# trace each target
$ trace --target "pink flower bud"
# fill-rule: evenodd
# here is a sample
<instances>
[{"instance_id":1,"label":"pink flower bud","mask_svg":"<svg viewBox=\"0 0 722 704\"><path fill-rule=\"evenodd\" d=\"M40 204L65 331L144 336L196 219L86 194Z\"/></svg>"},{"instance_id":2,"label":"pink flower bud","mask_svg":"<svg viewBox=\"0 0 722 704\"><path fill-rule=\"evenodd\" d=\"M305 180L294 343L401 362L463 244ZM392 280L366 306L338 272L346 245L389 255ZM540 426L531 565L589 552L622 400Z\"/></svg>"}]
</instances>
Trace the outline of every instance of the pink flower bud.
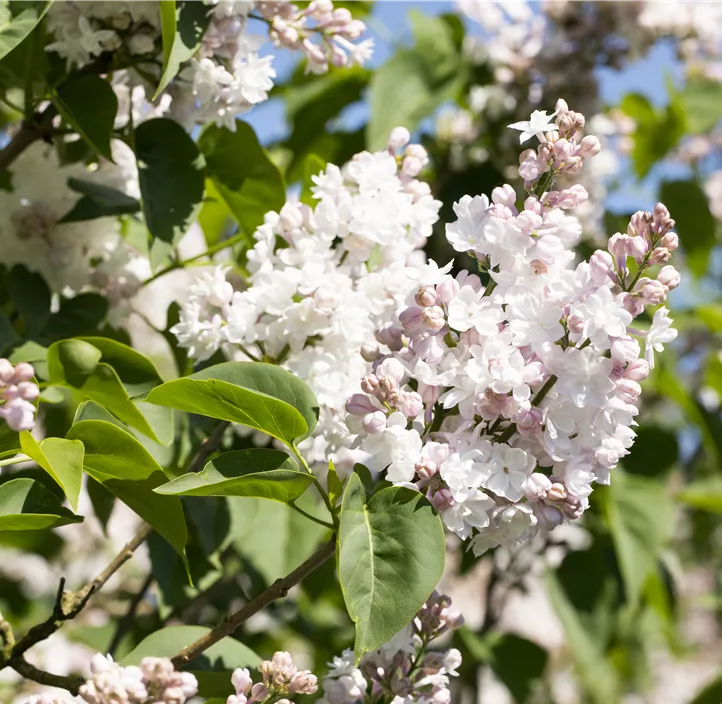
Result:
<instances>
[{"instance_id":1,"label":"pink flower bud","mask_svg":"<svg viewBox=\"0 0 722 704\"><path fill-rule=\"evenodd\" d=\"M649 265L666 264L671 257L670 251L664 247L656 247L652 252L649 259Z\"/></svg>"},{"instance_id":2,"label":"pink flower bud","mask_svg":"<svg viewBox=\"0 0 722 704\"><path fill-rule=\"evenodd\" d=\"M348 413L355 416L364 416L377 410L378 410L371 402L367 395L355 393L346 401L345 408Z\"/></svg>"},{"instance_id":3,"label":"pink flower bud","mask_svg":"<svg viewBox=\"0 0 722 704\"><path fill-rule=\"evenodd\" d=\"M442 303L447 304L451 302L458 294L460 287L459 283L454 278L448 278L448 279L436 285L436 291L439 299Z\"/></svg>"},{"instance_id":4,"label":"pink flower bud","mask_svg":"<svg viewBox=\"0 0 722 704\"><path fill-rule=\"evenodd\" d=\"M402 347L402 331L392 323L387 323L376 331L375 336L379 343L385 345L393 351L399 351Z\"/></svg>"},{"instance_id":5,"label":"pink flower bud","mask_svg":"<svg viewBox=\"0 0 722 704\"><path fill-rule=\"evenodd\" d=\"M634 258L637 263L641 263L643 260L648 250L648 245L645 239L642 237L634 236L636 237L629 237L626 242L626 253Z\"/></svg>"},{"instance_id":6,"label":"pink flower bud","mask_svg":"<svg viewBox=\"0 0 722 704\"><path fill-rule=\"evenodd\" d=\"M637 359L637 360L630 362L624 372L624 377L633 381L640 382L647 378L650 370L649 365L644 359Z\"/></svg>"},{"instance_id":7,"label":"pink flower bud","mask_svg":"<svg viewBox=\"0 0 722 704\"><path fill-rule=\"evenodd\" d=\"M512 186L508 184L504 184L503 186L494 188L492 192L492 201L496 204L504 206L511 209L515 208L516 194Z\"/></svg>"},{"instance_id":8,"label":"pink flower bud","mask_svg":"<svg viewBox=\"0 0 722 704\"><path fill-rule=\"evenodd\" d=\"M556 113L560 116L565 114L565 113L569 112L569 108L567 102L561 98L556 101L555 109Z\"/></svg>"},{"instance_id":9,"label":"pink flower bud","mask_svg":"<svg viewBox=\"0 0 722 704\"><path fill-rule=\"evenodd\" d=\"M299 203L288 202L284 205L279 214L279 218L278 223L281 228L287 231L291 231L302 228L304 224L304 216Z\"/></svg>"},{"instance_id":10,"label":"pink flower bud","mask_svg":"<svg viewBox=\"0 0 722 704\"><path fill-rule=\"evenodd\" d=\"M440 387L436 386L424 385L423 391L421 392L421 396L424 403L431 406L437 402L440 396L441 392Z\"/></svg>"},{"instance_id":11,"label":"pink flower bud","mask_svg":"<svg viewBox=\"0 0 722 704\"><path fill-rule=\"evenodd\" d=\"M581 334L584 329L584 322L579 316L575 315L571 315L567 320L567 325L571 333L576 334Z\"/></svg>"},{"instance_id":12,"label":"pink flower bud","mask_svg":"<svg viewBox=\"0 0 722 704\"><path fill-rule=\"evenodd\" d=\"M547 492L547 499L550 501L563 501L567 498L568 494L567 490L564 484L557 482L552 483Z\"/></svg>"},{"instance_id":13,"label":"pink flower bud","mask_svg":"<svg viewBox=\"0 0 722 704\"><path fill-rule=\"evenodd\" d=\"M386 415L381 411L375 411L365 416L363 420L363 426L366 433L370 435L374 435L382 433L386 428L386 421L387 423Z\"/></svg>"},{"instance_id":14,"label":"pink flower bud","mask_svg":"<svg viewBox=\"0 0 722 704\"><path fill-rule=\"evenodd\" d=\"M627 253L626 241L629 237L620 233L615 233L609 240L607 245L609 253L620 261L626 259Z\"/></svg>"},{"instance_id":15,"label":"pink flower bud","mask_svg":"<svg viewBox=\"0 0 722 704\"><path fill-rule=\"evenodd\" d=\"M18 432L26 430L32 430L34 424L35 408L31 403L20 398L15 398L8 401L0 407L0 416L4 417L7 424L12 430Z\"/></svg>"},{"instance_id":16,"label":"pink flower bud","mask_svg":"<svg viewBox=\"0 0 722 704\"><path fill-rule=\"evenodd\" d=\"M392 393L397 391L399 387L399 383L395 377L391 376L384 376L379 378L378 393L387 396Z\"/></svg>"},{"instance_id":17,"label":"pink flower bud","mask_svg":"<svg viewBox=\"0 0 722 704\"><path fill-rule=\"evenodd\" d=\"M583 157L595 157L601 150L601 145L599 139L592 135L587 135L582 140L578 147L577 154Z\"/></svg>"},{"instance_id":18,"label":"pink flower bud","mask_svg":"<svg viewBox=\"0 0 722 704\"><path fill-rule=\"evenodd\" d=\"M424 315L422 309L414 307L409 307L399 313L399 320L406 330L413 331L421 330L425 326Z\"/></svg>"},{"instance_id":19,"label":"pink flower bud","mask_svg":"<svg viewBox=\"0 0 722 704\"><path fill-rule=\"evenodd\" d=\"M432 330L438 331L442 329L446 324L445 314L442 308L438 306L433 306L423 310L423 319L426 326Z\"/></svg>"},{"instance_id":20,"label":"pink flower bud","mask_svg":"<svg viewBox=\"0 0 722 704\"><path fill-rule=\"evenodd\" d=\"M569 494L563 502L561 503L560 508L564 515L571 520L576 520L583 514L583 507L580 499L575 496Z\"/></svg>"},{"instance_id":21,"label":"pink flower bud","mask_svg":"<svg viewBox=\"0 0 722 704\"><path fill-rule=\"evenodd\" d=\"M427 495L434 508L438 511L443 511L449 509L456 503L449 489L444 488L437 491L430 497Z\"/></svg>"},{"instance_id":22,"label":"pink flower bud","mask_svg":"<svg viewBox=\"0 0 722 704\"><path fill-rule=\"evenodd\" d=\"M644 303L630 293L623 293L621 299L623 308L629 312L634 317L636 317L642 313L644 309Z\"/></svg>"},{"instance_id":23,"label":"pink flower bud","mask_svg":"<svg viewBox=\"0 0 722 704\"><path fill-rule=\"evenodd\" d=\"M417 177L423 168L424 164L420 159L409 156L403 159L401 171L406 177Z\"/></svg>"},{"instance_id":24,"label":"pink flower bud","mask_svg":"<svg viewBox=\"0 0 722 704\"><path fill-rule=\"evenodd\" d=\"M679 244L679 239L677 233L673 232L668 232L661 238L660 242L660 246L665 248L670 251L674 251L678 248Z\"/></svg>"},{"instance_id":25,"label":"pink flower bud","mask_svg":"<svg viewBox=\"0 0 722 704\"><path fill-rule=\"evenodd\" d=\"M404 147L410 142L410 135L409 130L402 126L398 126L391 131L388 142L389 149L394 150Z\"/></svg>"},{"instance_id":26,"label":"pink flower bud","mask_svg":"<svg viewBox=\"0 0 722 704\"><path fill-rule=\"evenodd\" d=\"M25 362L20 362L15 367L12 380L16 384L23 381L30 381L34 376L34 370L33 366Z\"/></svg>"},{"instance_id":27,"label":"pink flower bud","mask_svg":"<svg viewBox=\"0 0 722 704\"><path fill-rule=\"evenodd\" d=\"M436 290L431 286L423 286L416 294L414 299L418 306L423 308L435 306L438 300Z\"/></svg>"},{"instance_id":28,"label":"pink flower bud","mask_svg":"<svg viewBox=\"0 0 722 704\"><path fill-rule=\"evenodd\" d=\"M23 399L30 401L34 400L38 397L40 392L39 387L35 384L31 382L20 382L17 387L18 391L18 396Z\"/></svg>"},{"instance_id":29,"label":"pink flower bud","mask_svg":"<svg viewBox=\"0 0 722 704\"><path fill-rule=\"evenodd\" d=\"M402 363L395 357L388 357L377 365L374 371L379 379L383 377L390 377L400 384L403 380L406 374L406 370Z\"/></svg>"},{"instance_id":30,"label":"pink flower bud","mask_svg":"<svg viewBox=\"0 0 722 704\"><path fill-rule=\"evenodd\" d=\"M613 360L623 365L638 360L640 353L640 345L635 339L631 338L619 338L612 343L610 352Z\"/></svg>"},{"instance_id":31,"label":"pink flower bud","mask_svg":"<svg viewBox=\"0 0 722 704\"><path fill-rule=\"evenodd\" d=\"M616 384L616 393L619 398L626 403L630 404L634 404L641 393L641 386L635 381L628 379L621 379Z\"/></svg>"},{"instance_id":32,"label":"pink flower bud","mask_svg":"<svg viewBox=\"0 0 722 704\"><path fill-rule=\"evenodd\" d=\"M636 289L640 291L643 301L647 304L657 305L662 303L666 300L667 290L664 285L657 280L649 279L639 281Z\"/></svg>"},{"instance_id":33,"label":"pink flower bud","mask_svg":"<svg viewBox=\"0 0 722 704\"><path fill-rule=\"evenodd\" d=\"M364 360L371 363L377 360L379 356L380 352L378 346L365 343L361 346L360 354Z\"/></svg>"},{"instance_id":34,"label":"pink flower bud","mask_svg":"<svg viewBox=\"0 0 722 704\"><path fill-rule=\"evenodd\" d=\"M546 498L548 492L552 485L548 477L540 472L534 472L526 478L522 487L525 496L530 500L537 501Z\"/></svg>"},{"instance_id":35,"label":"pink flower bud","mask_svg":"<svg viewBox=\"0 0 722 704\"><path fill-rule=\"evenodd\" d=\"M312 694L316 692L318 688L318 682L317 677L307 670L303 670L296 673L292 678L288 686L290 693L305 694Z\"/></svg>"},{"instance_id":36,"label":"pink flower bud","mask_svg":"<svg viewBox=\"0 0 722 704\"><path fill-rule=\"evenodd\" d=\"M363 391L368 394L374 394L378 390L379 386L379 380L374 373L363 378L360 385Z\"/></svg>"},{"instance_id":37,"label":"pink flower bud","mask_svg":"<svg viewBox=\"0 0 722 704\"><path fill-rule=\"evenodd\" d=\"M416 392L399 392L394 401L393 406L404 414L408 418L416 418L423 410L423 402L421 396Z\"/></svg>"},{"instance_id":38,"label":"pink flower bud","mask_svg":"<svg viewBox=\"0 0 722 704\"><path fill-rule=\"evenodd\" d=\"M544 530L550 531L562 524L564 520L564 515L558 508L544 504L540 504L535 507L535 514L537 518L538 524Z\"/></svg>"},{"instance_id":39,"label":"pink flower bud","mask_svg":"<svg viewBox=\"0 0 722 704\"><path fill-rule=\"evenodd\" d=\"M14 367L8 360L4 358L0 358L0 384L5 384L9 383L13 376L14 371Z\"/></svg>"},{"instance_id":40,"label":"pink flower bud","mask_svg":"<svg viewBox=\"0 0 722 704\"><path fill-rule=\"evenodd\" d=\"M678 271L672 265L666 265L660 269L657 279L668 290L673 290L679 286L681 277Z\"/></svg>"},{"instance_id":41,"label":"pink flower bud","mask_svg":"<svg viewBox=\"0 0 722 704\"><path fill-rule=\"evenodd\" d=\"M251 701L260 702L264 700L268 695L269 690L267 686L261 683L257 683L252 686L251 691Z\"/></svg>"},{"instance_id":42,"label":"pink flower bud","mask_svg":"<svg viewBox=\"0 0 722 704\"><path fill-rule=\"evenodd\" d=\"M415 471L418 477L423 480L428 480L437 473L438 467L433 460L427 458L423 458L415 464Z\"/></svg>"},{"instance_id":43,"label":"pink flower bud","mask_svg":"<svg viewBox=\"0 0 722 704\"><path fill-rule=\"evenodd\" d=\"M602 283L608 278L614 267L614 261L612 257L609 253L602 250L596 250L590 258L589 262L590 270L595 282Z\"/></svg>"}]
</instances>

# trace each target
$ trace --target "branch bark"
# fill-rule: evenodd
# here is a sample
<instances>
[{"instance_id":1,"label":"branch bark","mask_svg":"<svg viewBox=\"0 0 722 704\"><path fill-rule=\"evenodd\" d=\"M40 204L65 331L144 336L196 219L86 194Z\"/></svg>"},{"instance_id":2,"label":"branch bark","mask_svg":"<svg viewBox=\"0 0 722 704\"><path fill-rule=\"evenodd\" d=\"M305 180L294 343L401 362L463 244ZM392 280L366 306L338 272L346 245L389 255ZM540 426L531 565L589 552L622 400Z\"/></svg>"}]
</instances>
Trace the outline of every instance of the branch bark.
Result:
<instances>
[{"instance_id":1,"label":"branch bark","mask_svg":"<svg viewBox=\"0 0 722 704\"><path fill-rule=\"evenodd\" d=\"M57 113L54 106L50 105L34 120L24 120L19 130L4 149L0 150L0 173L4 172L28 147L36 141L48 138L52 133L52 120Z\"/></svg>"},{"instance_id":2,"label":"branch bark","mask_svg":"<svg viewBox=\"0 0 722 704\"><path fill-rule=\"evenodd\" d=\"M290 589L297 584L323 564L335 553L336 544L335 535L330 541L296 569L286 576L275 581L271 586L240 609L224 619L221 623L208 633L180 651L171 659L175 666L179 667L191 661L223 638L231 634L253 615L277 599L285 597Z\"/></svg>"}]
</instances>

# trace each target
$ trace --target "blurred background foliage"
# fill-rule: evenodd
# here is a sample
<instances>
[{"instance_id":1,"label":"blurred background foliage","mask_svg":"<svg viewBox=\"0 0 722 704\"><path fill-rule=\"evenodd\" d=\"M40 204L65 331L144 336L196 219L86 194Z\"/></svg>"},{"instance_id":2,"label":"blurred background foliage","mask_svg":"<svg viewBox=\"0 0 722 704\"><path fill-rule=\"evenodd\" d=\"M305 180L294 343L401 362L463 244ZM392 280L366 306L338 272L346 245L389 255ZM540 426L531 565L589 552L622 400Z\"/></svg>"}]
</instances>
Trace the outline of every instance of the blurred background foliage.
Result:
<instances>
[{"instance_id":1,"label":"blurred background foliage","mask_svg":"<svg viewBox=\"0 0 722 704\"><path fill-rule=\"evenodd\" d=\"M610 486L597 488L582 526L553 532L511 556L499 550L478 561L461 552L453 540L444 587L468 619L454 640L465 657L454 701L494 704L638 703L719 704L722 700L722 413L722 250L719 246L722 188L710 186L722 165L719 124L722 117L722 83L682 46L689 36L661 30L645 41L634 40L636 19L608 19L629 3L574 2L531 6L531 16L546 23L545 36L552 48L501 72L493 34L450 3L353 3L354 14L367 15L378 45L373 66L308 76L283 55L272 99L247 117L294 194L309 199L310 178L327 162L342 164L361 149L383 149L390 128L403 124L416 133L432 157L427 178L443 207L437 231L427 245L428 255L443 263L454 257L443 237L443 223L453 218L452 204L464 194L488 193L506 180L520 150L507 124L526 118L534 108L551 110L559 96L587 116L589 133L604 127L603 146L613 157L587 187L604 208L585 213L583 254L624 228L633 212L663 200L678 224L684 284L671 296L670 307L680 334L645 384L637 443ZM123 658L153 630L178 623L208 626L303 561L327 535L324 529L282 506L258 499L184 499L191 534L189 554L195 587L187 586L181 560L161 538L149 540L150 577L139 564L116 585L116 593L101 593L89 618L65 628L68 641ZM351 644L354 635L331 564L327 563L292 594L249 622L235 637L259 654L288 649L321 676L332 656ZM38 531L0 535L0 543L9 559L20 549L38 558L37 583L31 584L11 562L0 562L0 610L21 629L46 617L62 567L55 562L71 533ZM37 344L96 330L104 316L102 299L80 320L69 309L53 323L43 281L18 281L35 275L16 269L0 277L0 305L11 305L13 286L32 284L37 296L14 303ZM210 247L232 229L230 213L209 200L199 216ZM212 430L209 420L194 419L181 446L163 464L176 465L187 457L191 445ZM72 422L74 403L69 399L48 409L44 422L61 436ZM112 495L91 479L89 491L95 513L105 527L114 509ZM0 700L13 701L12 683L0 683ZM170 651L196 635L177 630ZM231 450L250 445L250 440L236 435ZM18 118L0 105L1 123ZM24 358L33 362L33 343L22 346ZM180 370L186 363L181 350L173 349ZM155 454L169 451L144 440ZM236 252L239 267L243 266L243 247Z\"/></svg>"}]
</instances>

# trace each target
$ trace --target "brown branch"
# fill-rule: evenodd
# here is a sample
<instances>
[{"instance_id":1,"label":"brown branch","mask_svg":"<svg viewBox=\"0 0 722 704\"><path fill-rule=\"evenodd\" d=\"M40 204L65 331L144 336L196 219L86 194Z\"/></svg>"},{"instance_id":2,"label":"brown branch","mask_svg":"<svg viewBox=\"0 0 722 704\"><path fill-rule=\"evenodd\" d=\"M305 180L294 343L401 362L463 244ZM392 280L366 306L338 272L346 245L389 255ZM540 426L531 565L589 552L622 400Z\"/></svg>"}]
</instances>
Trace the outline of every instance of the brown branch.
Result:
<instances>
[{"instance_id":1,"label":"brown branch","mask_svg":"<svg viewBox=\"0 0 722 704\"><path fill-rule=\"evenodd\" d=\"M196 453L188 467L187 473L194 473L200 471L204 466L209 456L218 449L226 429L230 426L230 421L222 421L216 427L211 434L201 442Z\"/></svg>"},{"instance_id":2,"label":"brown branch","mask_svg":"<svg viewBox=\"0 0 722 704\"><path fill-rule=\"evenodd\" d=\"M145 540L152 531L150 525L144 524L138 532L121 550L108 565L94 580L77 592L64 592L64 579L61 580L53 612L47 620L31 628L21 640L17 642L13 650L13 657L20 656L35 644L45 639L60 628L63 622L74 618L81 612L92 595L101 589L114 573L131 558L134 552Z\"/></svg>"},{"instance_id":3,"label":"brown branch","mask_svg":"<svg viewBox=\"0 0 722 704\"><path fill-rule=\"evenodd\" d=\"M61 688L68 690L71 694L76 695L80 687L85 681L82 676L71 675L67 676L57 675L37 668L29 663L21 656L17 656L12 658L9 664L14 670L24 677L43 685Z\"/></svg>"},{"instance_id":4,"label":"brown branch","mask_svg":"<svg viewBox=\"0 0 722 704\"><path fill-rule=\"evenodd\" d=\"M328 560L335 553L336 543L335 536L301 565L285 577L277 579L270 587L249 602L239 610L225 618L221 623L208 633L183 649L171 659L177 668L191 661L223 638L231 634L253 615L277 599L285 597L290 589L301 581Z\"/></svg>"}]
</instances>

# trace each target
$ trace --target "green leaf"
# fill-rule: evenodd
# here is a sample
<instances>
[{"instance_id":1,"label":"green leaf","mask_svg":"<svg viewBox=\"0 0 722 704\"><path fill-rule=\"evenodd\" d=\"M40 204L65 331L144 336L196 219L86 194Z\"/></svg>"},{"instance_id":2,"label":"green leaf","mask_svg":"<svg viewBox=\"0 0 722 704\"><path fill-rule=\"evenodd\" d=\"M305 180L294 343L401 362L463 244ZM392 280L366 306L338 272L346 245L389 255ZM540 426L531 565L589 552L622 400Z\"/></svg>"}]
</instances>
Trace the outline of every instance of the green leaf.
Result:
<instances>
[{"instance_id":1,"label":"green leaf","mask_svg":"<svg viewBox=\"0 0 722 704\"><path fill-rule=\"evenodd\" d=\"M365 490L359 476L353 473L349 479L342 503L338 536L338 573L349 615L356 625L355 655L358 660L365 652L376 650L410 622L437 585L444 570L445 540L441 521L423 495L406 487L390 487L377 492L367 503Z\"/></svg>"},{"instance_id":2,"label":"green leaf","mask_svg":"<svg viewBox=\"0 0 722 704\"><path fill-rule=\"evenodd\" d=\"M718 304L709 304L707 305L697 307L694 311L694 317L699 320L713 332L722 332L722 305Z\"/></svg>"},{"instance_id":3,"label":"green leaf","mask_svg":"<svg viewBox=\"0 0 722 704\"><path fill-rule=\"evenodd\" d=\"M328 472L327 477L327 482L329 501L332 507L336 505L337 500L342 496L343 490L343 485L339 477L332 460L329 460Z\"/></svg>"},{"instance_id":4,"label":"green leaf","mask_svg":"<svg viewBox=\"0 0 722 704\"><path fill-rule=\"evenodd\" d=\"M177 74L182 63L192 58L202 43L202 39L210 20L209 8L203 3L189 1L159 0L163 49L163 67L160 82L153 98L155 100L168 84Z\"/></svg>"},{"instance_id":5,"label":"green leaf","mask_svg":"<svg viewBox=\"0 0 722 704\"><path fill-rule=\"evenodd\" d=\"M25 330L26 336L34 336L45 326L51 315L51 293L44 279L39 273L29 271L24 265L15 265L10 271L7 277L7 284L8 292L18 312L22 316L25 323Z\"/></svg>"},{"instance_id":6,"label":"green leaf","mask_svg":"<svg viewBox=\"0 0 722 704\"><path fill-rule=\"evenodd\" d=\"M94 219L99 217L114 216L138 213L141 208L140 201L114 188L104 185L69 177L68 186L72 189L84 195L59 222L74 222Z\"/></svg>"},{"instance_id":7,"label":"green leaf","mask_svg":"<svg viewBox=\"0 0 722 704\"><path fill-rule=\"evenodd\" d=\"M63 119L99 154L112 161L112 154L110 140L118 107L117 97L109 83L97 75L83 75L63 82L56 90L54 101Z\"/></svg>"},{"instance_id":8,"label":"green leaf","mask_svg":"<svg viewBox=\"0 0 722 704\"><path fill-rule=\"evenodd\" d=\"M55 385L75 390L85 399L92 400L104 407L125 423L157 441L157 436L146 418L130 399L127 391L114 368L101 360L103 354L100 349L81 339L72 339L53 343L48 350L48 363L49 383Z\"/></svg>"},{"instance_id":9,"label":"green leaf","mask_svg":"<svg viewBox=\"0 0 722 704\"><path fill-rule=\"evenodd\" d=\"M133 436L113 424L99 420L87 420L74 424L65 436L69 439L80 440L85 447L84 468L87 473L132 509L170 543L183 558L188 534L180 498L157 495L153 490L167 481L166 475L148 451Z\"/></svg>"},{"instance_id":10,"label":"green leaf","mask_svg":"<svg viewBox=\"0 0 722 704\"><path fill-rule=\"evenodd\" d=\"M53 437L47 438L38 443L28 431L22 431L20 435L21 450L32 459L54 479L66 495L74 511L77 511L82 481L84 448L82 442Z\"/></svg>"},{"instance_id":11,"label":"green leaf","mask_svg":"<svg viewBox=\"0 0 722 704\"><path fill-rule=\"evenodd\" d=\"M642 179L656 162L664 158L679 141L685 130L685 117L684 110L678 100L672 100L665 108L657 109L641 94L633 93L625 96L620 104L621 110L636 121L632 158L637 176Z\"/></svg>"},{"instance_id":12,"label":"green leaf","mask_svg":"<svg viewBox=\"0 0 722 704\"><path fill-rule=\"evenodd\" d=\"M176 121L164 118L156 118L144 122L135 129L135 152L137 160L142 207L148 229L153 236L166 243L175 243L186 231L192 219L196 206L202 201L204 188L204 161L194 141ZM205 7L201 3L190 3Z\"/></svg>"},{"instance_id":13,"label":"green leaf","mask_svg":"<svg viewBox=\"0 0 722 704\"><path fill-rule=\"evenodd\" d=\"M326 168L327 164L322 158L315 154L311 153L306 155L303 164L303 179L300 200L311 207L315 207L317 201L314 197L311 189L315 186L312 177L321 174Z\"/></svg>"},{"instance_id":14,"label":"green leaf","mask_svg":"<svg viewBox=\"0 0 722 704\"><path fill-rule=\"evenodd\" d=\"M615 671L610 665L600 644L587 630L579 617L579 613L570 602L556 575L552 571L548 571L545 579L548 597L564 629L569 647L568 651L589 697L589 704L606 704L617 701L617 684Z\"/></svg>"},{"instance_id":15,"label":"green leaf","mask_svg":"<svg viewBox=\"0 0 722 704\"><path fill-rule=\"evenodd\" d=\"M678 441L676 432L650 424L641 426L638 430L633 447L630 454L623 459L624 469L633 474L645 475L653 477L662 475L674 466L678 459L679 454Z\"/></svg>"},{"instance_id":16,"label":"green leaf","mask_svg":"<svg viewBox=\"0 0 722 704\"><path fill-rule=\"evenodd\" d=\"M228 230L233 218L233 215L216 188L213 180L207 178L205 186L205 198L198 217L198 221L203 231L206 243L209 247L217 244Z\"/></svg>"},{"instance_id":17,"label":"green leaf","mask_svg":"<svg viewBox=\"0 0 722 704\"><path fill-rule=\"evenodd\" d=\"M722 514L722 478L716 477L709 477L711 478L700 479L689 484L676 495L676 499L685 504L694 508L718 514Z\"/></svg>"},{"instance_id":18,"label":"green leaf","mask_svg":"<svg viewBox=\"0 0 722 704\"><path fill-rule=\"evenodd\" d=\"M722 117L722 85L716 81L704 80L689 80L683 88L677 95L686 113L687 129L693 134L700 134L708 132L715 127Z\"/></svg>"},{"instance_id":19,"label":"green leaf","mask_svg":"<svg viewBox=\"0 0 722 704\"><path fill-rule=\"evenodd\" d=\"M657 572L659 556L670 536L674 526L674 504L668 496L663 483L654 479L617 472L608 490L599 493L604 499L607 521L623 577L626 595L631 604L637 604L648 579Z\"/></svg>"},{"instance_id":20,"label":"green leaf","mask_svg":"<svg viewBox=\"0 0 722 704\"><path fill-rule=\"evenodd\" d=\"M6 482L0 485L0 531L12 531L37 530L74 523L82 522L83 518L75 515L62 506L57 496L38 481L28 478L18 478Z\"/></svg>"},{"instance_id":21,"label":"green leaf","mask_svg":"<svg viewBox=\"0 0 722 704\"><path fill-rule=\"evenodd\" d=\"M716 232L716 222L710 211L706 194L695 181L664 181L660 188L660 199L668 208L672 217L676 222L675 229L679 235L680 243L687 253L689 267L696 276L702 276L706 271L710 251L718 242Z\"/></svg>"},{"instance_id":22,"label":"green leaf","mask_svg":"<svg viewBox=\"0 0 722 704\"><path fill-rule=\"evenodd\" d=\"M703 688L688 704L719 704L722 700L722 675L717 677Z\"/></svg>"},{"instance_id":23,"label":"green leaf","mask_svg":"<svg viewBox=\"0 0 722 704\"><path fill-rule=\"evenodd\" d=\"M199 138L198 145L206 160L208 175L214 185L216 192L223 200L244 233L248 235L250 243L254 230L263 223L265 213L273 210L278 211L283 207L286 199L285 183L280 172L260 144L252 127L237 119L235 132L212 125L206 128Z\"/></svg>"},{"instance_id":24,"label":"green leaf","mask_svg":"<svg viewBox=\"0 0 722 704\"><path fill-rule=\"evenodd\" d=\"M296 464L286 453L270 449L257 449L256 448L224 453L207 463L201 472L183 475L168 483L157 488L155 492L166 495L205 496L236 496L266 498L285 503L292 502L304 493L313 482L313 476L305 472L299 471Z\"/></svg>"},{"instance_id":25,"label":"green leaf","mask_svg":"<svg viewBox=\"0 0 722 704\"><path fill-rule=\"evenodd\" d=\"M167 406L189 412L238 423L260 430L291 446L293 442L311 433L316 425L318 413L318 403L310 388L299 378L275 365L262 363L227 362L209 367L187 377L165 383L151 391L146 402Z\"/></svg>"},{"instance_id":26,"label":"green leaf","mask_svg":"<svg viewBox=\"0 0 722 704\"><path fill-rule=\"evenodd\" d=\"M21 13L2 26L0 28L0 60L8 54L24 40L29 35L39 22L52 4L52 0L45 2L30 2L22 4L24 8Z\"/></svg>"},{"instance_id":27,"label":"green leaf","mask_svg":"<svg viewBox=\"0 0 722 704\"><path fill-rule=\"evenodd\" d=\"M232 637L227 636L204 652L200 657L193 660L188 670L197 677L199 685L199 695L204 697L215 696L224 697L234 692L230 679L233 670L240 667L257 669L262 659L252 650ZM201 626L170 626L150 634L120 662L123 666L138 665L143 657L173 657L183 648L191 644L208 633L211 629Z\"/></svg>"},{"instance_id":28,"label":"green leaf","mask_svg":"<svg viewBox=\"0 0 722 704\"><path fill-rule=\"evenodd\" d=\"M108 308L108 300L103 296L96 293L80 293L72 298L62 298L57 312L52 314L38 335L38 339L48 343L96 331L105 319Z\"/></svg>"},{"instance_id":29,"label":"green leaf","mask_svg":"<svg viewBox=\"0 0 722 704\"><path fill-rule=\"evenodd\" d=\"M130 394L134 396L144 393L154 386L158 385L162 380L154 364L144 355L130 347L113 339L95 336L85 336L78 339L90 344L102 353L101 361L112 366Z\"/></svg>"},{"instance_id":30,"label":"green leaf","mask_svg":"<svg viewBox=\"0 0 722 704\"><path fill-rule=\"evenodd\" d=\"M400 124L413 131L422 119L430 114L445 101L453 98L464 82L464 68L456 42L455 30L441 18L432 17L420 12L409 12L416 43L414 49L402 49L395 54L373 74L369 89L369 103L372 115L365 132L368 148L374 150L384 148L391 130Z\"/></svg>"}]
</instances>

